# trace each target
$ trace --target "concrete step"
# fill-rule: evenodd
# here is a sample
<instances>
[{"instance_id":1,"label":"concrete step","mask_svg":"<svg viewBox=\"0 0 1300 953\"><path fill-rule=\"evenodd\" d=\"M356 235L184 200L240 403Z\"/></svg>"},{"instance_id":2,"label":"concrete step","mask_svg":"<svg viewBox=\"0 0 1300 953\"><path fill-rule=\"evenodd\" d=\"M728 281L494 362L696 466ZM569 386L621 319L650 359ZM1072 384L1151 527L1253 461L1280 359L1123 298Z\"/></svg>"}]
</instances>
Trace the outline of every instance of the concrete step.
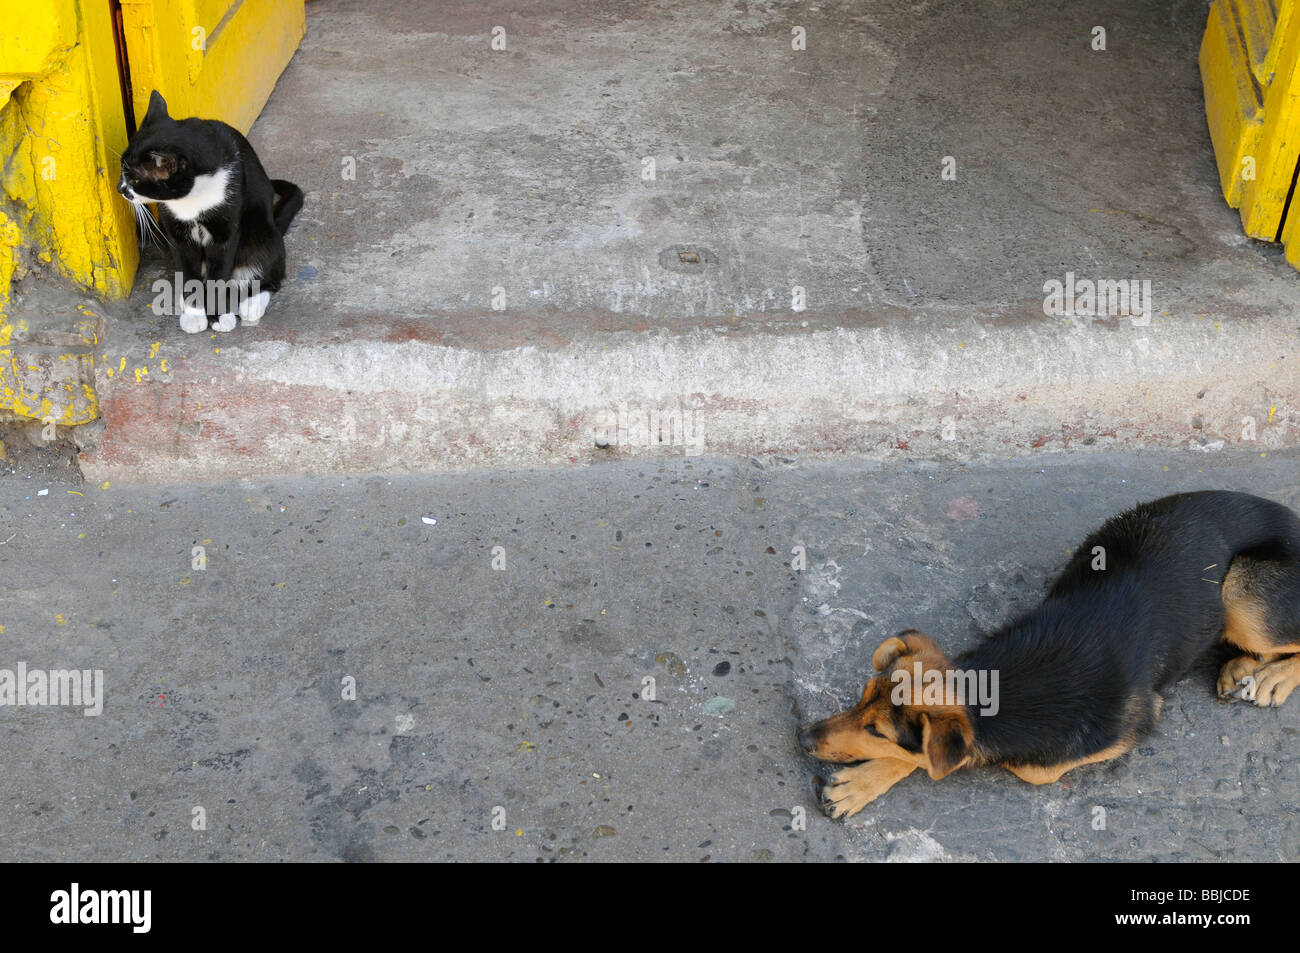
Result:
<instances>
[{"instance_id":1,"label":"concrete step","mask_svg":"<svg viewBox=\"0 0 1300 953\"><path fill-rule=\"evenodd\" d=\"M1208 452L1240 445L1266 451L1300 442L1300 374L1296 371L1295 328L1275 319L1155 318L1149 327L1133 327L1130 318L1099 325L1040 317L1011 322L967 319L898 321L851 327L789 320L678 331L618 330L543 343L490 347L438 343L399 321L371 320L351 333L296 331L268 317L260 328L189 336L174 330L131 327L133 319L107 318L107 340L133 343L120 353L109 344L96 371L105 431L81 462L90 479L139 480L375 470L455 470L478 466L560 466L612 457L713 454L819 456L849 453L942 459L1149 447L1190 447Z\"/></svg>"}]
</instances>

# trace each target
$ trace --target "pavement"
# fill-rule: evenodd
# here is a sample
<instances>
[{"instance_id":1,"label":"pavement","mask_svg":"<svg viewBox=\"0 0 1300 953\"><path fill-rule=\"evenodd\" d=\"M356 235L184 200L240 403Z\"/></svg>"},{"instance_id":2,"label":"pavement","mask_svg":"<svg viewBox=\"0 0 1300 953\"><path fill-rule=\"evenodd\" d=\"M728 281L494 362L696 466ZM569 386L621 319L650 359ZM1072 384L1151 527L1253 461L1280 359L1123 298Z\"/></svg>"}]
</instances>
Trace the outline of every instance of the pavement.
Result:
<instances>
[{"instance_id":1,"label":"pavement","mask_svg":"<svg viewBox=\"0 0 1300 953\"><path fill-rule=\"evenodd\" d=\"M1207 10L1203 2L952 2L692 3L341 0L308 6L307 36L250 134L267 168L307 190L306 206L288 235L290 280L259 327L190 337L150 308L167 267L148 249L132 299L102 310L94 379L102 422L81 429L82 467L94 481L234 478L255 475L551 466L637 456L686 442L652 415L689 417L699 447L714 455L972 458L1239 444L1247 416L1267 449L1300 441L1300 374L1296 373L1297 277L1275 245L1247 240L1219 192L1196 61ZM1064 314L1044 314L1047 282L1149 281L1149 313L1072 301ZM1095 25L1106 28L1105 50L1092 49Z\"/></svg>"},{"instance_id":2,"label":"pavement","mask_svg":"<svg viewBox=\"0 0 1300 953\"><path fill-rule=\"evenodd\" d=\"M1252 490L1300 507L1300 374L1296 373L1297 281L1277 246L1248 240L1219 193L1196 65L1204 2L736 2L338 0L308 5L307 36L249 136L271 173L303 186L308 201L288 236L290 278L259 327L190 336L153 306L166 265L148 248L130 300L87 303L31 278L17 292L16 350L29 388L59 391L61 411L101 417L71 430L0 421L0 666L103 671L103 710L0 707L0 859L162 860L1296 860L1300 812L1296 704L1270 712L1214 699L1212 657L1171 690L1158 730L1126 757L1035 789L994 768L963 772L936 784L914 774L847 824L822 817L795 729L852 701L880 640L915 625L955 652L1035 600L1084 534L1120 508L1172 491L1213 487ZM1149 308L1045 313L1049 282L1149 281Z\"/></svg>"},{"instance_id":3,"label":"pavement","mask_svg":"<svg viewBox=\"0 0 1300 953\"><path fill-rule=\"evenodd\" d=\"M382 861L443 859L692 861L1231 860L1297 861L1300 841L1300 700L1270 711L1213 697L1214 658L1171 688L1158 729L1121 760L1074 771L1057 784L1034 788L993 767L960 772L938 783L914 774L846 824L823 817L813 791L818 768L798 751L795 728L855 699L877 643L910 625L955 651L1033 603L1085 533L1122 507L1172 491L1217 487L1251 490L1300 507L1300 455L1293 451L1101 453L982 464L665 457L567 468L449 474L321 476L128 485L84 483L48 450L14 455L0 485L0 668L102 670L102 712L30 705L0 709L0 860Z\"/></svg>"}]
</instances>

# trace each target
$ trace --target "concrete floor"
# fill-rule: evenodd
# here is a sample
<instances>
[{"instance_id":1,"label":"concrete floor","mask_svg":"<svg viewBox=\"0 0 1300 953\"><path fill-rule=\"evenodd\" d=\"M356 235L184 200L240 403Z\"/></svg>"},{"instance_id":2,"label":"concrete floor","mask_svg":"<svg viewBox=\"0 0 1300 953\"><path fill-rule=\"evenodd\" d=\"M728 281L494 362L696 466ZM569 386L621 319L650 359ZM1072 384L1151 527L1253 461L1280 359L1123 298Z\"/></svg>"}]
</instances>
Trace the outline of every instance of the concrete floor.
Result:
<instances>
[{"instance_id":1,"label":"concrete floor","mask_svg":"<svg viewBox=\"0 0 1300 953\"><path fill-rule=\"evenodd\" d=\"M270 168L303 184L311 197L295 231L294 260L315 273L298 286L281 322L301 330L373 317L414 319L439 341L536 343L542 329L566 338L610 329L791 317L791 286L807 288L807 315L835 323L900 319L922 305L946 313L1041 317L1042 284L1065 273L1150 277L1164 300L1230 307L1243 285L1295 289L1294 276L1271 248L1249 244L1220 196L1205 123L1196 55L1207 14L1204 2L818 2L514 2L456 3L358 0L311 7L308 36L255 127L254 137ZM717 259L691 275L661 266L661 251L699 245ZM544 323L485 322L493 286L506 287L508 306ZM1107 51L1089 46L1093 24L1108 26ZM791 51L791 25L806 27L807 50ZM489 49L490 30L506 29L507 51ZM956 182L940 180L943 157L957 160ZM344 157L356 159L356 181L340 178ZM656 159L655 181L640 177L646 156Z\"/></svg>"},{"instance_id":2,"label":"concrete floor","mask_svg":"<svg viewBox=\"0 0 1300 953\"><path fill-rule=\"evenodd\" d=\"M554 465L595 458L592 423L611 409L689 407L707 420L709 449L719 453L1017 454L1084 444L1108 449L1237 440L1242 416L1270 413L1272 447L1300 441L1300 379L1294 360L1298 280L1274 246L1248 241L1219 193L1195 58L1207 11L1204 2L819 3L417 2L342 0L309 6L308 34L250 135L270 170L305 187L308 200L289 237L291 280L260 327L190 338L147 310L160 261L145 268L130 308L108 315L98 379L107 431L85 459L94 476L139 479L265 473ZM1154 322L1044 316L1044 283L1078 277L1151 280ZM1095 24L1108 29L1105 52L1090 49ZM791 50L792 25L806 29L807 49ZM956 160L956 181L940 178L945 155ZM956 421L957 443L940 437L944 418ZM491 50L493 27L504 27L506 50ZM655 159L655 180L642 179L644 158Z\"/></svg>"},{"instance_id":3,"label":"concrete floor","mask_svg":"<svg viewBox=\"0 0 1300 953\"><path fill-rule=\"evenodd\" d=\"M937 784L914 774L846 825L818 813L812 764L798 751L794 729L855 699L875 645L908 625L922 626L952 652L1033 602L1084 535L1113 512L1164 492L1211 487L1250 489L1300 507L1300 456L1148 454L981 467L675 460L544 471L396 477L292 478L124 488L52 484L40 471L0 480L0 668L101 668L107 685L102 715L64 708L0 708L0 860L839 860L1300 860L1299 698L1273 711L1215 700L1211 658L1170 691L1158 729L1126 757L1035 788L993 768L958 773ZM792 571L791 549L806 547L807 571ZM206 569L193 569L193 546L206 547ZM640 698L646 676L655 678L656 700ZM356 679L356 700L342 698L346 676ZM192 828L194 807L205 808L206 829Z\"/></svg>"}]
</instances>

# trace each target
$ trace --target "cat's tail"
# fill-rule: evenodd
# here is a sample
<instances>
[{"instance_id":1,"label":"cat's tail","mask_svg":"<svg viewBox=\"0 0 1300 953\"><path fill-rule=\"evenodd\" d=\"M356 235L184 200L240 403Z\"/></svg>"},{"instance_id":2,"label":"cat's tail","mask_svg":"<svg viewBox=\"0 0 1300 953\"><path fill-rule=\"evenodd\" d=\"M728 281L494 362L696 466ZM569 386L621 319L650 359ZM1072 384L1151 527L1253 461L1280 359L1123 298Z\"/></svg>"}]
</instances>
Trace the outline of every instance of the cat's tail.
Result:
<instances>
[{"instance_id":1,"label":"cat's tail","mask_svg":"<svg viewBox=\"0 0 1300 953\"><path fill-rule=\"evenodd\" d=\"M276 196L273 214L275 225L282 236L287 232L293 219L303 206L305 196L302 190L296 185L285 180L271 179Z\"/></svg>"}]
</instances>

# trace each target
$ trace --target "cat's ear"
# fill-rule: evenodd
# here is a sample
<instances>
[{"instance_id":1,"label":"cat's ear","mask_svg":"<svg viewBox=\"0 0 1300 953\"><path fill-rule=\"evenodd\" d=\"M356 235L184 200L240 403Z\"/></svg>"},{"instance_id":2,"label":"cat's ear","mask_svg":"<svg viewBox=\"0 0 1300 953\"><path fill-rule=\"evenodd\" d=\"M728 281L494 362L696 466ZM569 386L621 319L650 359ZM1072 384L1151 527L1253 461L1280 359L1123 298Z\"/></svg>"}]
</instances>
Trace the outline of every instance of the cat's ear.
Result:
<instances>
[{"instance_id":1,"label":"cat's ear","mask_svg":"<svg viewBox=\"0 0 1300 953\"><path fill-rule=\"evenodd\" d=\"M155 151L148 153L146 159L146 166L150 177L157 179L168 178L184 167L185 161L183 157L170 152Z\"/></svg>"},{"instance_id":2,"label":"cat's ear","mask_svg":"<svg viewBox=\"0 0 1300 953\"><path fill-rule=\"evenodd\" d=\"M167 104L159 92L155 89L151 94L144 122L159 119L168 118Z\"/></svg>"}]
</instances>

